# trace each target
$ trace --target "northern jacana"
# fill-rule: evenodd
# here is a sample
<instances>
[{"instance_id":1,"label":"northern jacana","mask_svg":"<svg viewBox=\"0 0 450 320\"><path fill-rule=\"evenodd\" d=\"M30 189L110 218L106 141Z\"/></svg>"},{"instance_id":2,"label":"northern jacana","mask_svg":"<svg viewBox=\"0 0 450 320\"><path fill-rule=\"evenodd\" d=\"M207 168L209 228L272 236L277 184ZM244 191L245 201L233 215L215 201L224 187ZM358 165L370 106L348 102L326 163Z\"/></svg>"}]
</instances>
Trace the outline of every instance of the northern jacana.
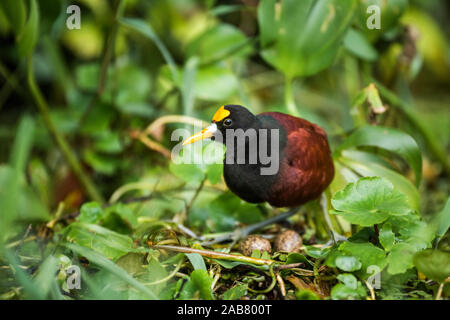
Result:
<instances>
[{"instance_id":1,"label":"northern jacana","mask_svg":"<svg viewBox=\"0 0 450 320\"><path fill-rule=\"evenodd\" d=\"M227 146L225 153L224 166L224 178L229 189L243 200L253 203L261 203L266 202L275 207L291 207L290 211L270 219L235 232L233 236L243 236L257 229L280 220L284 219L297 212L297 207L313 199L317 199L332 181L334 174L334 166L325 131L317 125L304 119L277 112L267 112L255 115L243 106L237 105L224 105L217 110L212 119L211 125L182 142L186 145L204 139L219 140ZM245 146L243 155L238 153L238 143ZM222 237L214 242L233 238L231 237ZM237 135L232 134L238 131L245 134ZM229 141L232 139L245 139L242 141ZM272 163L268 163L267 158L272 159ZM270 172L270 168L278 169Z\"/></svg>"}]
</instances>

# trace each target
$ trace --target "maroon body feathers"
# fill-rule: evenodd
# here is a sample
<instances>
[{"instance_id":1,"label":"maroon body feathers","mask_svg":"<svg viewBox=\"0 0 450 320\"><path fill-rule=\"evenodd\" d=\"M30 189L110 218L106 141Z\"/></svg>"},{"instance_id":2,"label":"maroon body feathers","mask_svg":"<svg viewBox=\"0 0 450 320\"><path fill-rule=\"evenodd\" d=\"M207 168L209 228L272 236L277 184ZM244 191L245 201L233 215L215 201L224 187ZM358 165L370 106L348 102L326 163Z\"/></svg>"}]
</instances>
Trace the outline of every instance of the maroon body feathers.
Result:
<instances>
[{"instance_id":1,"label":"maroon body feathers","mask_svg":"<svg viewBox=\"0 0 450 320\"><path fill-rule=\"evenodd\" d=\"M286 144L280 160L280 167L276 182L272 184L267 201L272 205L278 207L290 207L297 206L319 197L332 181L334 174L334 167L332 158L325 131L318 126L304 119L277 112L269 112L260 114L273 117L286 131Z\"/></svg>"}]
</instances>

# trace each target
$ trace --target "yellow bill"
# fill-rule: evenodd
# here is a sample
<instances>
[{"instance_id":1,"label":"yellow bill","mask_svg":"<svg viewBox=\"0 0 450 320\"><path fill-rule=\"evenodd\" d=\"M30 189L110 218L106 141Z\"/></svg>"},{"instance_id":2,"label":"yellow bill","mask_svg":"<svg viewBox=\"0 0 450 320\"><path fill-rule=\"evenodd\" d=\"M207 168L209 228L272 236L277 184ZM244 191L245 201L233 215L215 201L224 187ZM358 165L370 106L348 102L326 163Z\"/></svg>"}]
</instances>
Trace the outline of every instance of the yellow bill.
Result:
<instances>
[{"instance_id":1,"label":"yellow bill","mask_svg":"<svg viewBox=\"0 0 450 320\"><path fill-rule=\"evenodd\" d=\"M193 135L187 139L182 143L183 146L186 145L199 141L204 139L211 138L217 130L217 125L214 123L211 124L211 125L199 132Z\"/></svg>"}]
</instances>

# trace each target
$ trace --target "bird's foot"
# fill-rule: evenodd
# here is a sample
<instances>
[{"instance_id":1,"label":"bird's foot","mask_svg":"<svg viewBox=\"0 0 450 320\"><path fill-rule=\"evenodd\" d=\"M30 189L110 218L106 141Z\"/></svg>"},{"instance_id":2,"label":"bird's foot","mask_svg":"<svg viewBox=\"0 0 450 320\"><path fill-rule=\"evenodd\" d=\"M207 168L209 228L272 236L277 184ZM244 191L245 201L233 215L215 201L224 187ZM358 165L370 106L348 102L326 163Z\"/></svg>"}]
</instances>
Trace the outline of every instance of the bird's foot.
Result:
<instances>
[{"instance_id":1,"label":"bird's foot","mask_svg":"<svg viewBox=\"0 0 450 320\"><path fill-rule=\"evenodd\" d=\"M327 247L331 247L335 245L339 242L347 241L348 239L348 238L342 235L341 235L334 231L332 231L331 239L326 243L324 245L325 249Z\"/></svg>"},{"instance_id":2,"label":"bird's foot","mask_svg":"<svg viewBox=\"0 0 450 320\"><path fill-rule=\"evenodd\" d=\"M277 215L268 219L248 226L244 228L237 229L234 231L223 235L209 241L202 242L201 244L205 246L210 246L210 245L226 241L232 241L232 246L238 241L243 238L256 231L272 224L285 220L293 215L298 212L299 208L293 208L286 212Z\"/></svg>"},{"instance_id":3,"label":"bird's foot","mask_svg":"<svg viewBox=\"0 0 450 320\"><path fill-rule=\"evenodd\" d=\"M204 246L211 246L211 245L219 243L228 241L232 241L233 246L236 242L245 237L249 234L249 230L246 229L248 228L239 228L232 232L227 233L210 240L202 242L201 245Z\"/></svg>"}]
</instances>

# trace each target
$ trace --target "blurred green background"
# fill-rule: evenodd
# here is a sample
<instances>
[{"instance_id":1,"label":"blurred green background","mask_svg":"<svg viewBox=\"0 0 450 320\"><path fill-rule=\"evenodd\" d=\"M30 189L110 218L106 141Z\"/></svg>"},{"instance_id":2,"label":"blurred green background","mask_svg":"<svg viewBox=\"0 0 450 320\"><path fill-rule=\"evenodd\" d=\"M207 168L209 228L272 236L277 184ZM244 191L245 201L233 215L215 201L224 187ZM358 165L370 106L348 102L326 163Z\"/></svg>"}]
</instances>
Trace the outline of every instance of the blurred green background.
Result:
<instances>
[{"instance_id":1,"label":"blurred green background","mask_svg":"<svg viewBox=\"0 0 450 320\"><path fill-rule=\"evenodd\" d=\"M319 1L314 10L307 10L311 2L239 0L136 0L120 1L92 0L74 1L34 0L28 1L2 0L0 6L0 211L2 221L0 241L19 241L30 222L36 235L48 237L48 229L58 231L60 219L73 219L83 203L93 200L102 203L153 195L152 200L112 206L101 225L123 234L139 234L139 228L145 219L175 219L202 233L231 230L237 223L250 223L263 219L257 206L243 203L228 191L221 178L222 165L174 165L170 159L170 150L178 141L170 141L170 133L177 128L192 128L184 115L209 122L216 109L224 104L242 104L254 112L279 111L300 116L320 125L327 131L333 151L343 142L349 147L363 146L358 153L335 154L338 172L330 190L332 194L360 176L377 175L392 178L391 182L412 197L423 216L441 211L449 194L450 90L450 10L448 1L431 0L347 1ZM377 125L400 130L414 138L422 155L422 161L401 148L415 144L408 140L373 152L380 140L374 131L359 142L345 142L350 135L363 127ZM381 29L369 30L366 25L369 15L366 10L371 3L381 7ZM66 10L73 3L81 8L81 29L68 30L66 20L71 16ZM382 157L387 169L379 171L370 165ZM377 160L367 155L376 154Z\"/></svg>"}]
</instances>

